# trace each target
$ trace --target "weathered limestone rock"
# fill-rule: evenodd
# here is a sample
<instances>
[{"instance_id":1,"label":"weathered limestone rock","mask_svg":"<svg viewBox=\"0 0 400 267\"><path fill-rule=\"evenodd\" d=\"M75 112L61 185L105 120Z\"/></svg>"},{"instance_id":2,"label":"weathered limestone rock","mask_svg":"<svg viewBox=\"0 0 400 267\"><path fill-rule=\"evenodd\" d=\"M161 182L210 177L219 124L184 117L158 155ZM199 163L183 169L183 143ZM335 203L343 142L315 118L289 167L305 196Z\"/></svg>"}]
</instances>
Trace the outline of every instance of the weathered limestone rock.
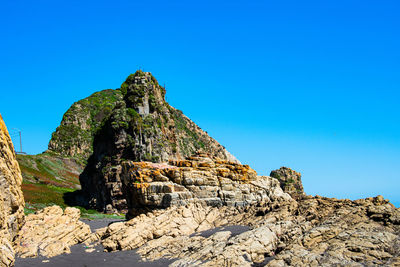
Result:
<instances>
[{"instance_id":1,"label":"weathered limestone rock","mask_svg":"<svg viewBox=\"0 0 400 267\"><path fill-rule=\"evenodd\" d=\"M121 179L126 192L125 193L129 208L132 214L137 209L145 207L154 208L163 208L176 205L180 206L201 201L210 206L218 207L225 206L244 206L263 203L269 203L276 200L287 201L291 199L290 196L282 191L277 180L267 176L257 176L256 172L248 166L212 158L206 154L201 153L181 161L175 160L171 160L169 164L163 163L163 164L147 162L136 162L126 161L122 165Z\"/></svg>"},{"instance_id":2,"label":"weathered limestone rock","mask_svg":"<svg viewBox=\"0 0 400 267\"><path fill-rule=\"evenodd\" d=\"M298 199L304 196L304 191L301 179L301 174L289 168L285 167L281 167L280 169L272 171L270 174L271 177L278 179L284 192L285 192L291 195L294 199Z\"/></svg>"},{"instance_id":3,"label":"weathered limestone rock","mask_svg":"<svg viewBox=\"0 0 400 267\"><path fill-rule=\"evenodd\" d=\"M58 206L51 206L39 211L34 214L29 214L26 218L26 222L20 231L16 241L16 251L20 257L34 257L39 256L52 257L64 253L70 253L70 246L71 246L84 241L92 234L89 226L79 220L80 216L80 210L72 207L67 207L64 211Z\"/></svg>"},{"instance_id":4,"label":"weathered limestone rock","mask_svg":"<svg viewBox=\"0 0 400 267\"><path fill-rule=\"evenodd\" d=\"M4 122L0 114L0 253L0 266L12 266L14 263L14 252L12 244L13 240L24 221L24 200L21 188L22 178L19 166L15 156L14 148L10 137Z\"/></svg>"}]
</instances>

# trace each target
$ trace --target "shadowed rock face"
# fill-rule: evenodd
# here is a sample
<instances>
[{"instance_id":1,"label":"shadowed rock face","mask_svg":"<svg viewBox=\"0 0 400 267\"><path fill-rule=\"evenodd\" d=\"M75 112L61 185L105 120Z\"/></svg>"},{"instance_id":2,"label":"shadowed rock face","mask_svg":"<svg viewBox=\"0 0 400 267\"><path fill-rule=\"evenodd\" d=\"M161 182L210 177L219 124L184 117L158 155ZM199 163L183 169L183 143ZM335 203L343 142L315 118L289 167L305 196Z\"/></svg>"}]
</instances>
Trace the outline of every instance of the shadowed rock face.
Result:
<instances>
[{"instance_id":1,"label":"shadowed rock face","mask_svg":"<svg viewBox=\"0 0 400 267\"><path fill-rule=\"evenodd\" d=\"M301 179L301 174L289 168L285 167L281 167L280 169L272 171L270 174L270 176L275 178L279 181L282 188L286 193L290 194L293 198L298 199L305 195Z\"/></svg>"},{"instance_id":2,"label":"shadowed rock face","mask_svg":"<svg viewBox=\"0 0 400 267\"><path fill-rule=\"evenodd\" d=\"M159 85L156 79L148 72L137 71L136 73L129 76L121 86L120 90L123 96L122 101L118 101L108 117L104 119L94 138L93 153L89 159L87 167L80 177L82 188L86 195L89 206L102 210L111 209L123 210L127 208L122 188L120 173L122 169L119 167L122 161L129 160L136 161L167 162L171 160L179 160L192 155L197 151L205 151L215 157L234 162L239 162L226 149L195 124L180 111L170 106L165 100L165 89Z\"/></svg>"},{"instance_id":3,"label":"shadowed rock face","mask_svg":"<svg viewBox=\"0 0 400 267\"><path fill-rule=\"evenodd\" d=\"M285 200L289 200L290 196L284 193L280 187L279 183L276 179L265 176L257 176L257 173L247 165L243 165L210 157L208 154L200 153L195 156L189 157L184 160L170 160L169 164L163 163L164 164L145 162L133 162L129 161L122 163L122 178L124 189L130 212L135 212L136 209L145 208L164 208L172 206L183 206L190 203L203 202L207 205L216 207L227 206L241 206L254 205L262 203L268 203L277 199Z\"/></svg>"},{"instance_id":4,"label":"shadowed rock face","mask_svg":"<svg viewBox=\"0 0 400 267\"><path fill-rule=\"evenodd\" d=\"M14 262L14 252L12 244L13 240L24 221L24 198L21 190L22 178L19 166L15 154L13 145L10 137L1 115L0 116L0 252L0 266L11 266Z\"/></svg>"}]
</instances>

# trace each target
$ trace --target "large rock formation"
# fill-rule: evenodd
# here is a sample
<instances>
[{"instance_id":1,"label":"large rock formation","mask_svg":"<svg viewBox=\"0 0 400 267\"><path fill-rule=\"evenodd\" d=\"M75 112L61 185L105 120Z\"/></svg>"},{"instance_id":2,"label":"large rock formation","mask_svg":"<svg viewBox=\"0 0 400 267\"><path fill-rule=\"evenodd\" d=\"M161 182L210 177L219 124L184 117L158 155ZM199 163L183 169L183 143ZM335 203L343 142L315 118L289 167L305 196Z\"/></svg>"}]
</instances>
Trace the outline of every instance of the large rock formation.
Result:
<instances>
[{"instance_id":1,"label":"large rock formation","mask_svg":"<svg viewBox=\"0 0 400 267\"><path fill-rule=\"evenodd\" d=\"M71 246L84 241L92 234L89 226L79 220L80 216L80 211L76 208L67 207L64 212L59 206L50 206L38 211L34 214L29 214L26 218L26 222L20 231L16 241L16 251L20 257L36 257L40 255L46 257L52 257L64 253L70 253L70 246Z\"/></svg>"},{"instance_id":2,"label":"large rock formation","mask_svg":"<svg viewBox=\"0 0 400 267\"><path fill-rule=\"evenodd\" d=\"M219 159L200 152L195 156L189 157L185 160L170 160L168 164L158 164L147 162L137 162L127 161L122 163L121 178L123 182L124 195L128 202L131 213L135 213L136 209L145 208L165 208L173 205L182 206L190 203L203 202L210 206L218 207L223 206L244 206L270 202L279 199L283 201L291 198L283 192L277 180L267 176L257 176L256 172L248 166ZM113 187L112 183L106 186Z\"/></svg>"},{"instance_id":3,"label":"large rock formation","mask_svg":"<svg viewBox=\"0 0 400 267\"><path fill-rule=\"evenodd\" d=\"M0 266L11 266L14 262L14 252L12 244L13 240L24 221L24 200L21 188L22 178L18 163L15 154L13 145L10 137L4 122L0 114L0 252Z\"/></svg>"},{"instance_id":4,"label":"large rock formation","mask_svg":"<svg viewBox=\"0 0 400 267\"><path fill-rule=\"evenodd\" d=\"M180 111L170 106L165 100L165 89L159 85L156 79L148 72L137 71L136 73L129 76L119 89L122 93L123 99L115 104L115 108L111 112L109 116L104 119L94 138L93 153L88 162L87 166L80 179L84 191L87 197L89 206L103 210L109 205L118 210L124 210L127 206L122 194L119 165L125 160L140 161L163 162L175 159L183 159L199 150L205 151L215 157L234 162L238 162L226 149L195 124Z\"/></svg>"},{"instance_id":5,"label":"large rock formation","mask_svg":"<svg viewBox=\"0 0 400 267\"><path fill-rule=\"evenodd\" d=\"M291 195L293 198L298 199L305 195L301 179L301 174L289 168L285 167L281 167L280 169L272 171L270 174L270 176L275 178L279 181L283 191Z\"/></svg>"}]
</instances>

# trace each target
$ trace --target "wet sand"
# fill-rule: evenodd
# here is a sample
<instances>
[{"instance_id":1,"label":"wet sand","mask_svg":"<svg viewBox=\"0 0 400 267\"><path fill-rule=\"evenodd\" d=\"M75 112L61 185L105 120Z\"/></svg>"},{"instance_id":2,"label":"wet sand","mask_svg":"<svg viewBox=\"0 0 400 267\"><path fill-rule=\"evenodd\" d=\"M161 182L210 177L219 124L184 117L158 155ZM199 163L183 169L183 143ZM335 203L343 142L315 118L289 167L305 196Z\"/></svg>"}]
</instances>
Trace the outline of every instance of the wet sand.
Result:
<instances>
[{"instance_id":1,"label":"wet sand","mask_svg":"<svg viewBox=\"0 0 400 267\"><path fill-rule=\"evenodd\" d=\"M96 251L89 253L85 252L86 246L82 244L79 244L71 247L71 254L64 254L50 258L41 257L35 258L16 258L15 265L17 267L45 266L60 267L89 267L114 266L118 267L127 266L150 267L156 267L167 266L174 261L173 260L163 259L150 262L143 262L139 254L137 254L135 250L131 251L103 252L103 249L101 245L94 247Z\"/></svg>"}]
</instances>

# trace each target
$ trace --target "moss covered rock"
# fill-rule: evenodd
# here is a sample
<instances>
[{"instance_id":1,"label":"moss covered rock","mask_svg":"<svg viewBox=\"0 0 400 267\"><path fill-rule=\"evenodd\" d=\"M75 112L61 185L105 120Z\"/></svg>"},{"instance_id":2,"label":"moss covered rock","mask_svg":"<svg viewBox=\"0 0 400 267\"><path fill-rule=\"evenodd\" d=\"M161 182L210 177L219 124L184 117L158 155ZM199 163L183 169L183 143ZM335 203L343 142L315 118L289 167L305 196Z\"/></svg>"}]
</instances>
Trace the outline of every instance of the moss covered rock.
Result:
<instances>
[{"instance_id":1,"label":"moss covered rock","mask_svg":"<svg viewBox=\"0 0 400 267\"><path fill-rule=\"evenodd\" d=\"M73 157L86 161L93 151L93 137L100 127L101 123L106 117L110 115L116 103L122 99L122 94L120 90L115 90L109 89L94 93L90 96L75 103L70 107L64 115L60 125L53 134L48 146L49 150L64 156Z\"/></svg>"},{"instance_id":2,"label":"moss covered rock","mask_svg":"<svg viewBox=\"0 0 400 267\"><path fill-rule=\"evenodd\" d=\"M298 199L303 197L305 195L303 187L300 173L293 170L287 167L281 167L280 169L274 170L270 173L270 176L277 179L280 183L281 187L283 191L291 195L294 199Z\"/></svg>"}]
</instances>

